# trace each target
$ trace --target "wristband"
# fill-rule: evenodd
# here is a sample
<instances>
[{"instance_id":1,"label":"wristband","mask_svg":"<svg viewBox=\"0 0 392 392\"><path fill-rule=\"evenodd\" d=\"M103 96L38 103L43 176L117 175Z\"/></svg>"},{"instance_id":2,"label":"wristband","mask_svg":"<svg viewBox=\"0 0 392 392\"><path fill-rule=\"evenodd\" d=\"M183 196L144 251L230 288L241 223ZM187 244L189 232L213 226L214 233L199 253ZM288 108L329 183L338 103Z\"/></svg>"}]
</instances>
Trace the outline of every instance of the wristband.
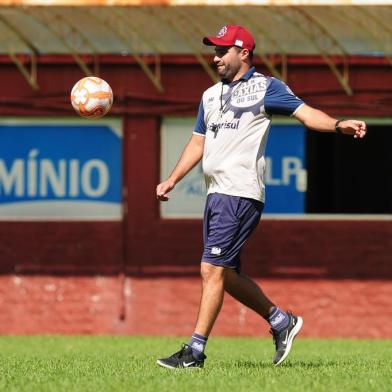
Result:
<instances>
[{"instance_id":1,"label":"wristband","mask_svg":"<svg viewBox=\"0 0 392 392\"><path fill-rule=\"evenodd\" d=\"M341 119L337 121L336 121L335 125L335 129L336 133L341 134L343 134L343 132L339 125L342 121L343 121L345 120Z\"/></svg>"}]
</instances>

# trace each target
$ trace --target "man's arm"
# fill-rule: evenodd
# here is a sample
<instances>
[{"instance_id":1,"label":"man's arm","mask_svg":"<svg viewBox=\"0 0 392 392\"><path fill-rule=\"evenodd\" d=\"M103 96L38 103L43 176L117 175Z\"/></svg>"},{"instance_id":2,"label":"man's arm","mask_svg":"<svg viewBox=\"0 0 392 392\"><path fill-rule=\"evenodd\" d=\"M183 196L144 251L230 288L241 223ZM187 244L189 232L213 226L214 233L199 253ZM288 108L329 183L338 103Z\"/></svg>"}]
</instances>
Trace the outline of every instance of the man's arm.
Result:
<instances>
[{"instance_id":1,"label":"man's arm","mask_svg":"<svg viewBox=\"0 0 392 392\"><path fill-rule=\"evenodd\" d=\"M315 109L303 103L293 115L308 128L318 131L323 132L336 132L335 127L337 120L323 112L321 110ZM363 138L366 134L367 130L365 122L358 120L343 120L339 123L339 127L342 133L349 135L353 135L355 139L356 138Z\"/></svg>"},{"instance_id":2,"label":"man's arm","mask_svg":"<svg viewBox=\"0 0 392 392\"><path fill-rule=\"evenodd\" d=\"M182 154L169 178L164 181L157 186L156 191L157 199L161 201L167 201L169 198L168 194L183 177L200 161L203 155L204 148L205 136L193 134L190 140L183 150Z\"/></svg>"}]
</instances>

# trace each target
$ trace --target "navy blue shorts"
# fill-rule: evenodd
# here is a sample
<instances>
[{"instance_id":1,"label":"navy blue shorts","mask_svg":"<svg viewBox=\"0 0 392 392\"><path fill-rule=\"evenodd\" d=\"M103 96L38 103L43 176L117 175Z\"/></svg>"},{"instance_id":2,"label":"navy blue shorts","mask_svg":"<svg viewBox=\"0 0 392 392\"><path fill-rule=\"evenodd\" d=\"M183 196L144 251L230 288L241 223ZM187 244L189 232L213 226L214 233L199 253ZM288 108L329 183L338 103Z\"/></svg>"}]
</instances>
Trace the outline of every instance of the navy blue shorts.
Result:
<instances>
[{"instance_id":1,"label":"navy blue shorts","mask_svg":"<svg viewBox=\"0 0 392 392\"><path fill-rule=\"evenodd\" d=\"M241 267L240 258L241 248L259 222L264 205L262 202L252 199L216 193L208 194L204 214L203 230L204 246L204 250L202 260L211 264L234 269L239 272Z\"/></svg>"}]
</instances>

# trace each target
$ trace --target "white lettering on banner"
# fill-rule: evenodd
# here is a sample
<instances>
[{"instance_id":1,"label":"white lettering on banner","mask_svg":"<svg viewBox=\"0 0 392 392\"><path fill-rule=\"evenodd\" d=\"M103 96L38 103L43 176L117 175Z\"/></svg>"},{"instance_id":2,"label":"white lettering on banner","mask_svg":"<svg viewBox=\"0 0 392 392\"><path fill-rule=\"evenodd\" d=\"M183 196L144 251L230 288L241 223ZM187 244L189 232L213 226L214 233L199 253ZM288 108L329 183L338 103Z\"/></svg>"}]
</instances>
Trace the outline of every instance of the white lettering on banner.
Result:
<instances>
[{"instance_id":1,"label":"white lettering on banner","mask_svg":"<svg viewBox=\"0 0 392 392\"><path fill-rule=\"evenodd\" d=\"M91 160L86 162L86 163L82 169L82 187L86 195L93 197L98 197L102 195L107 191L109 184L109 173L108 169L106 165L103 161L99 160ZM91 173L93 169L98 170L100 181L97 188L95 190L91 185Z\"/></svg>"},{"instance_id":2,"label":"white lettering on banner","mask_svg":"<svg viewBox=\"0 0 392 392\"><path fill-rule=\"evenodd\" d=\"M281 180L277 178L273 178L273 166L272 159L268 157L266 157L266 168L265 175L266 173L265 180L266 184L269 185L281 185Z\"/></svg>"},{"instance_id":3,"label":"white lettering on banner","mask_svg":"<svg viewBox=\"0 0 392 392\"><path fill-rule=\"evenodd\" d=\"M281 166L281 178L273 178L273 163L271 158L269 157L266 158L266 174L265 181L267 185L290 185L290 184L294 176L296 190L299 192L306 192L307 188L307 171L302 166L302 160L299 158L290 156L282 157Z\"/></svg>"},{"instance_id":4,"label":"white lettering on banner","mask_svg":"<svg viewBox=\"0 0 392 392\"><path fill-rule=\"evenodd\" d=\"M32 197L37 195L37 163L36 158L40 152L36 149L34 149L29 152L28 165L27 163L28 168L28 172L27 176L28 180L28 196Z\"/></svg>"},{"instance_id":5,"label":"white lettering on banner","mask_svg":"<svg viewBox=\"0 0 392 392\"><path fill-rule=\"evenodd\" d=\"M4 160L0 160L0 195L5 194L7 195L12 193L13 188L15 188L15 196L20 197L24 195L24 172L23 168L24 164L23 160L19 159L14 161L12 167L8 173Z\"/></svg>"},{"instance_id":6,"label":"white lettering on banner","mask_svg":"<svg viewBox=\"0 0 392 392\"><path fill-rule=\"evenodd\" d=\"M91 159L82 164L76 159L67 160L63 159L56 161L48 159L38 159L39 150L31 149L26 160L20 159L14 159L8 170L4 160L0 158L0 195L13 195L16 197L22 197L26 196L33 197L39 196L46 197L51 189L55 197L61 198L68 197L74 198L82 194L93 198L97 198L104 195L108 190L110 182L110 175L108 167L104 161L96 159ZM96 172L96 181L93 182L93 176Z\"/></svg>"},{"instance_id":7,"label":"white lettering on banner","mask_svg":"<svg viewBox=\"0 0 392 392\"><path fill-rule=\"evenodd\" d=\"M40 196L46 197L48 193L48 189L47 184L50 183L52 189L55 196L60 197L65 197L66 193L66 161L62 159L59 162L59 169L57 173L52 161L46 159L42 159L40 163Z\"/></svg>"},{"instance_id":8,"label":"white lettering on banner","mask_svg":"<svg viewBox=\"0 0 392 392\"><path fill-rule=\"evenodd\" d=\"M69 188L69 193L70 197L77 197L79 194L79 161L74 159L73 158L70 162L69 167L70 167L69 171L70 175Z\"/></svg>"}]
</instances>

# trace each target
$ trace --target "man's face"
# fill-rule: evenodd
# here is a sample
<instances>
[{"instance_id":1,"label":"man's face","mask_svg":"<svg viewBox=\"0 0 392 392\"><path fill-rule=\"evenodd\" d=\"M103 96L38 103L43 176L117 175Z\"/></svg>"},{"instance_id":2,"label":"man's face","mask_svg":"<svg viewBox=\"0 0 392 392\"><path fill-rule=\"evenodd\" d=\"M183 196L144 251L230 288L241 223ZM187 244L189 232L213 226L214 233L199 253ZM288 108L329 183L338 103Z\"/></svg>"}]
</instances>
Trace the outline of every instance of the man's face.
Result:
<instances>
[{"instance_id":1,"label":"man's face","mask_svg":"<svg viewBox=\"0 0 392 392\"><path fill-rule=\"evenodd\" d=\"M241 54L242 50L240 48L233 46L215 46L215 53L214 62L217 67L217 70L220 77L225 79L232 80L237 73L240 69L242 64L241 59Z\"/></svg>"}]
</instances>

